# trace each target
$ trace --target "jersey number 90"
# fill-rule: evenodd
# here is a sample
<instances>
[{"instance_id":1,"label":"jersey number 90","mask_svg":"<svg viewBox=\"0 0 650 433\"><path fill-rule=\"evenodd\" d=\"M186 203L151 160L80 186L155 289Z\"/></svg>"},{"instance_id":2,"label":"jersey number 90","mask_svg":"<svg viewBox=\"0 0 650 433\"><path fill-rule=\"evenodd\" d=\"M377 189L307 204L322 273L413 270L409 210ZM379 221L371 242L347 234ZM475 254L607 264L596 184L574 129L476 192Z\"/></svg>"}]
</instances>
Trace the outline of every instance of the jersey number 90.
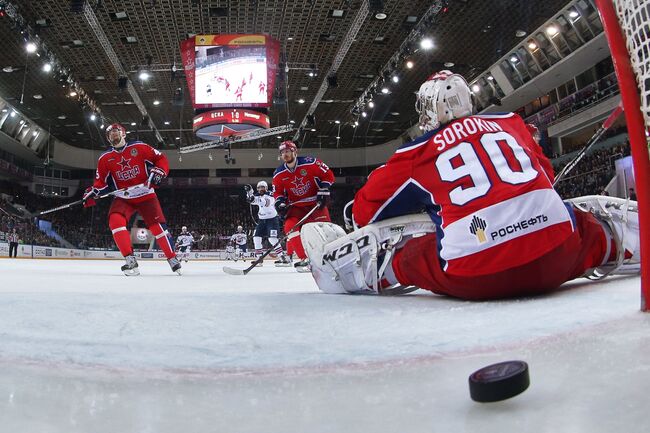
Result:
<instances>
[{"instance_id":1,"label":"jersey number 90","mask_svg":"<svg viewBox=\"0 0 650 433\"><path fill-rule=\"evenodd\" d=\"M458 186L452 189L449 193L450 201L455 205L461 206L475 199L486 195L492 186L492 182L472 144L468 142L461 142L456 146L440 154L437 159L435 164L442 181L453 182L469 176L474 185L466 187ZM485 151L501 182L514 185L526 183L536 178L540 174L533 166L530 158L512 135L505 132L485 133L480 139L480 144ZM504 143L511 151L520 166L515 169L509 164L501 147L500 143Z\"/></svg>"}]
</instances>

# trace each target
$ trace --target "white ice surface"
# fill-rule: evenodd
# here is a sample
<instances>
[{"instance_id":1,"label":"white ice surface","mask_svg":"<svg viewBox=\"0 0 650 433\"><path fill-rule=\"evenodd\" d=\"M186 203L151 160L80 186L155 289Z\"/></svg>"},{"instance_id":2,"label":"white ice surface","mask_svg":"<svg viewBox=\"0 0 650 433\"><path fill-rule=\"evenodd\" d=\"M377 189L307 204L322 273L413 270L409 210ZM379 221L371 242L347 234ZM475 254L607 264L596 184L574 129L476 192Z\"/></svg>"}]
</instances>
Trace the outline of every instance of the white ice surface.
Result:
<instances>
[{"instance_id":1,"label":"white ice surface","mask_svg":"<svg viewBox=\"0 0 650 433\"><path fill-rule=\"evenodd\" d=\"M423 291L395 298L319 294L310 275L268 265L242 277L224 274L219 262L189 262L182 277L172 274L165 262L141 262L141 277L123 277L116 261L1 260L0 265L0 432L399 432L523 432L639 432L648 430L644 424L650 405L650 315L639 312L639 278L619 278L597 283L582 281L571 283L566 289L548 296L509 301L474 303L439 297ZM469 400L467 375L486 364L518 358L530 363L531 388L520 396L501 403L479 404Z\"/></svg>"}]
</instances>

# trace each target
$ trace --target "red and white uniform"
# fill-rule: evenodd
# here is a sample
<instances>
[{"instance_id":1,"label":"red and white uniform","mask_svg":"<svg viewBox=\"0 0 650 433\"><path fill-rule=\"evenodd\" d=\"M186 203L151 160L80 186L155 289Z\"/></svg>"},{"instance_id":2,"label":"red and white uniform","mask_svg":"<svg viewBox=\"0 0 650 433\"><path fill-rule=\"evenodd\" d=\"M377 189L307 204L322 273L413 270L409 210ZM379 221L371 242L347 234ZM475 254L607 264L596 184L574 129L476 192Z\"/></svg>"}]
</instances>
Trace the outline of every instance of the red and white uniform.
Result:
<instances>
[{"instance_id":1,"label":"red and white uniform","mask_svg":"<svg viewBox=\"0 0 650 433\"><path fill-rule=\"evenodd\" d=\"M128 142L120 149L112 147L99 157L95 178L93 185L99 191L100 195L110 191L143 184L147 182L149 175L149 171L152 167L156 166L169 173L169 165L166 156L146 143L140 141ZM155 193L153 188L142 187L134 190L129 190L128 194L118 192L117 197L138 202Z\"/></svg>"},{"instance_id":2,"label":"red and white uniform","mask_svg":"<svg viewBox=\"0 0 650 433\"><path fill-rule=\"evenodd\" d=\"M133 253L130 236L126 226L132 215L137 211L143 218L148 228L156 238L158 244L168 258L175 256L171 242L165 224L165 218L154 189L145 185L148 181L150 168L157 167L162 169L165 173L169 173L169 165L166 156L146 143L140 141L128 142L121 148L112 148L102 154L99 158L93 187L99 191L99 195L118 189L135 186L126 193L117 193L109 211L109 225L116 243L122 255L127 256Z\"/></svg>"},{"instance_id":3,"label":"red and white uniform","mask_svg":"<svg viewBox=\"0 0 650 433\"><path fill-rule=\"evenodd\" d=\"M520 117L512 113L497 115L476 115L458 119L399 148L386 164L371 173L368 182L356 195L353 207L354 222L361 226L377 221L424 210L430 215L437 229L435 234L411 240L395 258L392 267L400 283L414 284L435 291L471 299L473 294L459 293L459 286L464 290L472 286L478 289L493 275L508 275L502 271L524 267L550 252L569 244L569 240L576 235L576 216L571 206L566 205L552 187L554 176L552 167ZM564 254L579 254L581 246L578 242ZM493 283L496 292L500 284L508 287L507 281L498 277ZM604 234L596 233L594 242L604 241Z\"/></svg>"},{"instance_id":4,"label":"red and white uniform","mask_svg":"<svg viewBox=\"0 0 650 433\"><path fill-rule=\"evenodd\" d=\"M297 156L296 167L291 169L285 164L277 168L273 176L274 198L285 197L289 206L284 225L285 233L292 229L298 221L306 215L317 203L317 194L320 188L330 188L335 180L334 174L328 166L317 158ZM288 236L287 249L289 254L295 253L303 260L306 256L299 235L299 231ZM325 207L315 211L306 222L314 222L318 221L330 222L329 210Z\"/></svg>"}]
</instances>

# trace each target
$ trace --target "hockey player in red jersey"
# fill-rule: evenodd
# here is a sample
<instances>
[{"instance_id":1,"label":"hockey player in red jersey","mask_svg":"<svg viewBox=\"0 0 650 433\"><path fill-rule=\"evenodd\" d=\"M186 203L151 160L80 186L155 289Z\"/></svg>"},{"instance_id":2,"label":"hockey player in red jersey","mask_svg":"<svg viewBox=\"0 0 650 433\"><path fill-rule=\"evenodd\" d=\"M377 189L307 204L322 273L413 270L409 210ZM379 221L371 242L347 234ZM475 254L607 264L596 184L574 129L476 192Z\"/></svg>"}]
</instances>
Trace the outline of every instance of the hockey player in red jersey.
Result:
<instances>
[{"instance_id":1,"label":"hockey player in red jersey","mask_svg":"<svg viewBox=\"0 0 650 433\"><path fill-rule=\"evenodd\" d=\"M134 255L127 224L133 214L137 211L143 218L148 228L155 237L159 246L163 251L173 271L180 273L181 266L174 252L161 207L153 187L158 186L167 175L169 168L166 156L149 145L140 141L125 142L126 130L121 124L111 124L106 130L106 136L111 148L99 157L94 184L84 192L84 206L89 207L95 205L95 198L110 191L130 187L128 192L117 193L109 211L109 226L116 244L127 263L121 268L126 275L139 275L138 264Z\"/></svg>"},{"instance_id":2,"label":"hockey player in red jersey","mask_svg":"<svg viewBox=\"0 0 650 433\"><path fill-rule=\"evenodd\" d=\"M582 276L601 277L611 273L638 272L639 254L638 216L635 203L607 197L581 197L565 203L553 189L554 172L551 165L531 135L532 131L517 114L472 115L471 93L463 77L446 70L430 77L419 89L416 106L425 135L399 148L386 164L372 172L367 183L355 196L352 212L354 226L363 227L346 236L341 228L332 224L309 224L303 228L303 243L311 260L312 272L321 290L331 293L399 293L413 286L464 299L477 300L529 295L554 290L566 281Z\"/></svg>"},{"instance_id":3,"label":"hockey player in red jersey","mask_svg":"<svg viewBox=\"0 0 650 433\"><path fill-rule=\"evenodd\" d=\"M273 178L274 195L276 208L281 216L286 214L284 225L285 234L316 205L320 208L314 212L307 221L318 221L327 222L331 221L327 205L330 193L330 189L335 180L335 176L329 167L317 158L309 157L298 157L296 144L291 141L284 141L279 147L281 157L284 163L276 169ZM295 253L300 260L294 266L301 271L306 269L308 262L300 237L300 230L289 235L287 243L287 251L289 255Z\"/></svg>"}]
</instances>

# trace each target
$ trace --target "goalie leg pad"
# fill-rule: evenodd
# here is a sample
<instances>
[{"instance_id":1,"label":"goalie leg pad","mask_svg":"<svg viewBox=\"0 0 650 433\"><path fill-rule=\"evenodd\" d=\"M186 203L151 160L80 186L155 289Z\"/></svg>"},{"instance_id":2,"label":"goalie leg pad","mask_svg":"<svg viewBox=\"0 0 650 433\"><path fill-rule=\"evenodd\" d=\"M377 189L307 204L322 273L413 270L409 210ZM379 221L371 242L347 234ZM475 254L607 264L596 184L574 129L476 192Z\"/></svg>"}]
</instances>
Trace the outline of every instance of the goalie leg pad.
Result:
<instances>
[{"instance_id":1,"label":"goalie leg pad","mask_svg":"<svg viewBox=\"0 0 650 433\"><path fill-rule=\"evenodd\" d=\"M312 266L312 274L323 293L333 293L379 294L391 285L382 279L386 270L391 264L393 252L411 238L435 231L435 227L428 215L422 214L395 218L369 225L347 235L340 227L330 223L312 223L303 227L302 238Z\"/></svg>"},{"instance_id":2,"label":"goalie leg pad","mask_svg":"<svg viewBox=\"0 0 650 433\"><path fill-rule=\"evenodd\" d=\"M613 240L616 247L616 258L612 261L606 262L607 256L604 260L602 266L589 271L585 276L592 279L600 279L611 274L623 274L638 273L640 269L640 237L637 202L620 198L605 196L585 196L568 200L577 208L583 211L592 213L603 225L608 236Z\"/></svg>"}]
</instances>

